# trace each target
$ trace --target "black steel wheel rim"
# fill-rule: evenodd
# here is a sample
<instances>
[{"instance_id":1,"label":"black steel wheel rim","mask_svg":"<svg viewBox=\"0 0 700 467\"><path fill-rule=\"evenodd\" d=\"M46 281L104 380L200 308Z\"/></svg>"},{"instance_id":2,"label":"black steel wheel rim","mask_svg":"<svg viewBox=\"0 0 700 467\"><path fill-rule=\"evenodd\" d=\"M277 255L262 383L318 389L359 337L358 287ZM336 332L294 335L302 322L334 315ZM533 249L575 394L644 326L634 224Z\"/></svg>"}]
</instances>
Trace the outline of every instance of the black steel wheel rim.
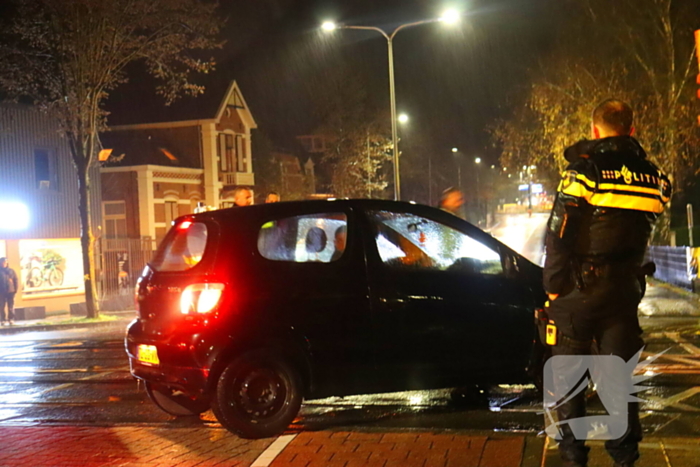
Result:
<instances>
[{"instance_id":1,"label":"black steel wheel rim","mask_svg":"<svg viewBox=\"0 0 700 467\"><path fill-rule=\"evenodd\" d=\"M276 371L270 368L254 368L242 373L236 380L234 386L234 399L242 414L248 419L253 422L263 421L271 418L278 414L285 404L287 399L287 385L283 377Z\"/></svg>"}]
</instances>

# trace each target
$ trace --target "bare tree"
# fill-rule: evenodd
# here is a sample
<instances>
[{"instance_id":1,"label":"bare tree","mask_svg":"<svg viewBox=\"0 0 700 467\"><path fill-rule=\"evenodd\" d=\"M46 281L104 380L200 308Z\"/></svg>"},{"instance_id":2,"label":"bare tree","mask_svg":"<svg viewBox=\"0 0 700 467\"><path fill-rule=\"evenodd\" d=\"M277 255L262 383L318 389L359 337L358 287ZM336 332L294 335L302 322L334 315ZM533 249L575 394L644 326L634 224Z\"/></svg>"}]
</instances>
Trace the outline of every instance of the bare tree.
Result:
<instances>
[{"instance_id":1,"label":"bare tree","mask_svg":"<svg viewBox=\"0 0 700 467\"><path fill-rule=\"evenodd\" d=\"M590 114L595 105L606 97L615 96L627 100L633 100L634 96L625 90L620 82L620 77L626 75L626 70L619 65L597 68L597 63L585 63L578 57L563 53L548 57L547 66L534 73L524 101L518 103L511 118L499 121L490 128L492 137L501 149L501 165L514 169L523 166L537 165L539 174L547 175L553 181L558 179L558 173L566 164L563 155L565 148L578 140L590 137Z\"/></svg>"},{"instance_id":2,"label":"bare tree","mask_svg":"<svg viewBox=\"0 0 700 467\"><path fill-rule=\"evenodd\" d=\"M317 117L321 123L314 133L323 138L325 148L322 161L330 167L330 187L335 196L361 198L382 197L388 185L385 165L391 158L390 118L369 99L366 91L367 87L366 76L356 72L351 66L340 64L327 70L325 75L317 77L315 81L314 106Z\"/></svg>"},{"instance_id":3,"label":"bare tree","mask_svg":"<svg viewBox=\"0 0 700 467\"><path fill-rule=\"evenodd\" d=\"M682 186L689 174L697 173L698 166L693 156L700 148L697 129L694 74L695 62L693 30L700 20L697 2L690 0L621 0L614 2L603 0L587 0L587 8L591 23L601 34L596 34L600 45L608 44L610 55L603 53L600 58L622 62L629 72L622 83L626 88L635 90L636 97L633 101L637 115L637 125L641 129L640 138L651 149L652 155L662 168L669 173L676 186Z\"/></svg>"},{"instance_id":4,"label":"bare tree","mask_svg":"<svg viewBox=\"0 0 700 467\"><path fill-rule=\"evenodd\" d=\"M700 149L693 75L694 67L693 21L700 21L700 13L692 0L588 0L584 1L567 0L561 3L570 13L559 34L558 48L531 75L532 80L523 100L517 103L512 118L498 122L492 129L493 140L502 148L502 163L511 167L534 163L553 173L564 166L563 149L577 140L589 136L590 112L601 99L617 97L629 102L635 110L636 135L649 151L650 158L669 174L677 190L682 188L689 177L698 173L699 164L694 156ZM669 217L665 216L659 230L663 239L669 231Z\"/></svg>"},{"instance_id":5,"label":"bare tree","mask_svg":"<svg viewBox=\"0 0 700 467\"><path fill-rule=\"evenodd\" d=\"M79 205L86 300L89 317L96 317L99 311L95 298L93 251L94 240L89 220L91 207L88 194L90 189L89 169L93 166L99 144L98 133L105 128L107 114L102 107L109 92L127 80L126 67L135 62L143 62L150 74L159 80L157 91L169 103L183 92L194 96L204 90L189 81L191 72L207 72L213 69L213 59L197 57L196 52L219 46L215 39L221 24L215 12L216 2L191 0L14 0L15 11L3 29L0 50L0 87L12 96L30 98L40 107L56 116L63 134L67 140L79 180Z\"/></svg>"}]
</instances>

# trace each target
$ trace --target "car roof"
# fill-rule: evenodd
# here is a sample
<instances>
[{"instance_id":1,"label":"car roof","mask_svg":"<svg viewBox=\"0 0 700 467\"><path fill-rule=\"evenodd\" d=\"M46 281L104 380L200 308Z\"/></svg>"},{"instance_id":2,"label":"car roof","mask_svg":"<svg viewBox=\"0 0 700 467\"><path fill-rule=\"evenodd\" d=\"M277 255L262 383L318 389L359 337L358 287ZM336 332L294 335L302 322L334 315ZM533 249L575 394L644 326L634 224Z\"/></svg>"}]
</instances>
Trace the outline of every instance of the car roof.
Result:
<instances>
[{"instance_id":1,"label":"car roof","mask_svg":"<svg viewBox=\"0 0 700 467\"><path fill-rule=\"evenodd\" d=\"M330 199L328 200L304 200L262 204L243 207L234 207L183 216L182 219L186 218L194 220L198 219L227 220L238 222L245 222L247 218L256 219L263 217L270 217L283 216L288 214L293 216L322 211L329 212L351 208L375 210L383 210L400 212L407 211L420 215L435 217L448 224L457 224L478 237L496 242L508 248L478 227L441 209L412 202L375 199Z\"/></svg>"},{"instance_id":2,"label":"car roof","mask_svg":"<svg viewBox=\"0 0 700 467\"><path fill-rule=\"evenodd\" d=\"M261 214L283 214L287 212L293 213L299 210L326 210L354 208L381 210L414 210L418 212L426 210L433 213L442 211L436 208L412 202L375 199L329 199L327 200L311 200L289 201L261 204L243 207L234 207L216 210L193 215L189 214L185 217L204 218L209 217L213 218L228 217L233 214L237 217L255 216Z\"/></svg>"},{"instance_id":3,"label":"car roof","mask_svg":"<svg viewBox=\"0 0 700 467\"><path fill-rule=\"evenodd\" d=\"M457 226L473 235L475 239L498 245L502 248L530 263L537 268L539 267L520 254L477 226L438 208L409 201L399 201L376 199L328 199L326 200L311 200L287 201L221 209L195 214L188 214L176 220L178 222L183 219L199 220L210 219L215 222L223 220L232 221L243 221L247 218L256 219L263 217L283 215L302 215L307 212L322 211L330 212L334 210L351 208L394 211L398 212L407 211L417 214L435 217L449 225Z\"/></svg>"}]
</instances>

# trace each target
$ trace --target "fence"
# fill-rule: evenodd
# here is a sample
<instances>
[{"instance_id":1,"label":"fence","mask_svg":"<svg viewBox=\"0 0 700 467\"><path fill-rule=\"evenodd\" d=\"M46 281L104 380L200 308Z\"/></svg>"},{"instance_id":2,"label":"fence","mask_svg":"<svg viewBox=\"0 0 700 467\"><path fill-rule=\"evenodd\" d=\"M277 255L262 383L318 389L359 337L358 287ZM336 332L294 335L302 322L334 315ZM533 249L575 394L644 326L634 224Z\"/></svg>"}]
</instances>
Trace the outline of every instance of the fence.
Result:
<instances>
[{"instance_id":1,"label":"fence","mask_svg":"<svg viewBox=\"0 0 700 467\"><path fill-rule=\"evenodd\" d=\"M689 290L693 290L693 280L697 275L697 267L693 267L693 249L686 247L652 246L648 248L647 256L647 260L652 261L656 264L656 269L655 278L665 282L685 288Z\"/></svg>"},{"instance_id":2,"label":"fence","mask_svg":"<svg viewBox=\"0 0 700 467\"><path fill-rule=\"evenodd\" d=\"M155 241L148 237L140 239L113 239L101 238L96 241L95 250L95 258L97 281L96 285L101 310L118 311L132 309L134 305L134 289L136 280L152 257L155 249Z\"/></svg>"}]
</instances>

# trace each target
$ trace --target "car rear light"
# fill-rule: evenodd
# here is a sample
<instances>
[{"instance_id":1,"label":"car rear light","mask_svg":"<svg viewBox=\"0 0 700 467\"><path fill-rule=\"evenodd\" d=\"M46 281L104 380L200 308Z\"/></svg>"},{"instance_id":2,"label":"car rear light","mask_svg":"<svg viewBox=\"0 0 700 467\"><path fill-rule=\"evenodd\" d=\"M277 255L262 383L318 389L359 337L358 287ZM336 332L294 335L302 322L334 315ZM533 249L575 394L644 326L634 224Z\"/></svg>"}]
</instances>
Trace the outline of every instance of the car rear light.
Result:
<instances>
[{"instance_id":1,"label":"car rear light","mask_svg":"<svg viewBox=\"0 0 700 467\"><path fill-rule=\"evenodd\" d=\"M216 307L220 300L224 289L224 284L218 283L200 283L190 285L183 290L180 300L180 310L182 314L199 313L199 314L211 312Z\"/></svg>"}]
</instances>

